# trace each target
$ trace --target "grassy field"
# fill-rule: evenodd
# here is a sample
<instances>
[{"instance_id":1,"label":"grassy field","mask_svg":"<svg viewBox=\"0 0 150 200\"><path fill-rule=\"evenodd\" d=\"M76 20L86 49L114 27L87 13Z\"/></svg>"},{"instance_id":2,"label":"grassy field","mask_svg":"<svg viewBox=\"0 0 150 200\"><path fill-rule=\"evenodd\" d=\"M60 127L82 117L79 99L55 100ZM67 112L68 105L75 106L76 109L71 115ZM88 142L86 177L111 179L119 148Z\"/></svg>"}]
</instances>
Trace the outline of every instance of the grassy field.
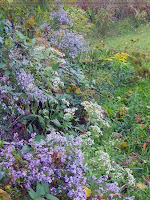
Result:
<instances>
[{"instance_id":1,"label":"grassy field","mask_svg":"<svg viewBox=\"0 0 150 200\"><path fill-rule=\"evenodd\" d=\"M117 50L130 52L139 51L144 53L145 51L150 54L150 37L149 39L150 24L146 24L148 25L142 25L138 28L137 29L133 29L129 32L125 34L120 34L109 37L106 37L105 39L106 47Z\"/></svg>"}]
</instances>

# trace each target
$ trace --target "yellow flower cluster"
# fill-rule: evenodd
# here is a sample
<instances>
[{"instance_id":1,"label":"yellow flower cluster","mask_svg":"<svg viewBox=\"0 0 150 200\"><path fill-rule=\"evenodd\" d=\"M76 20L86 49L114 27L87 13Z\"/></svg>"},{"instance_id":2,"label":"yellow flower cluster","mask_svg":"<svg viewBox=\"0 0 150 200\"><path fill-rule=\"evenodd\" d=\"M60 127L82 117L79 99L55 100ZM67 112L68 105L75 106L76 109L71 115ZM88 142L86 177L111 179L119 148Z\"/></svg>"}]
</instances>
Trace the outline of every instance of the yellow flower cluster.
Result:
<instances>
[{"instance_id":1,"label":"yellow flower cluster","mask_svg":"<svg viewBox=\"0 0 150 200\"><path fill-rule=\"evenodd\" d=\"M125 53L118 53L116 54L112 57L104 59L107 61L120 60L118 61L126 62L127 60L127 58L129 55Z\"/></svg>"}]
</instances>

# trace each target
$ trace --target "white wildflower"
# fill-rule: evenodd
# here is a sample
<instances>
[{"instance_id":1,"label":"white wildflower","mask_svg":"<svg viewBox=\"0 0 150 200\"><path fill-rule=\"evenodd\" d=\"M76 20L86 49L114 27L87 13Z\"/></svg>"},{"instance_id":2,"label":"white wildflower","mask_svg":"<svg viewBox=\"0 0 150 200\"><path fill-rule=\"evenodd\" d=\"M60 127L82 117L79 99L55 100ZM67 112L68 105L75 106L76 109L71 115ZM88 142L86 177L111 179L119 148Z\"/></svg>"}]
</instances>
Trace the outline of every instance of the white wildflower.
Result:
<instances>
[{"instance_id":1,"label":"white wildflower","mask_svg":"<svg viewBox=\"0 0 150 200\"><path fill-rule=\"evenodd\" d=\"M67 105L68 107L70 105L69 101L65 100L67 99L62 99L63 104Z\"/></svg>"},{"instance_id":2,"label":"white wildflower","mask_svg":"<svg viewBox=\"0 0 150 200\"><path fill-rule=\"evenodd\" d=\"M128 177L128 184L131 186L135 186L135 180L133 174L132 176L132 172L129 168L125 168L126 173L127 171Z\"/></svg>"},{"instance_id":3,"label":"white wildflower","mask_svg":"<svg viewBox=\"0 0 150 200\"><path fill-rule=\"evenodd\" d=\"M97 150L95 154L99 157L97 158L99 163L100 167L104 167L106 171L106 174L110 174L109 173L111 169L111 163L110 159L109 154L101 150L98 151Z\"/></svg>"},{"instance_id":4,"label":"white wildflower","mask_svg":"<svg viewBox=\"0 0 150 200\"><path fill-rule=\"evenodd\" d=\"M89 136L91 136L91 132L89 131L87 132L80 137L83 139L84 139L84 145L85 147L90 146L94 144L94 140L90 138L92 137Z\"/></svg>"},{"instance_id":5,"label":"white wildflower","mask_svg":"<svg viewBox=\"0 0 150 200\"><path fill-rule=\"evenodd\" d=\"M63 111L65 112L64 118L65 120L69 120L73 118L74 115L76 110L77 110L79 109L74 107L72 108L67 108Z\"/></svg>"},{"instance_id":6,"label":"white wildflower","mask_svg":"<svg viewBox=\"0 0 150 200\"><path fill-rule=\"evenodd\" d=\"M96 120L94 121L100 121L105 125L109 127L109 123L105 120L104 111L102 107L96 103L89 102L87 101L83 101L81 104L87 112L89 116L93 118L94 119Z\"/></svg>"},{"instance_id":7,"label":"white wildflower","mask_svg":"<svg viewBox=\"0 0 150 200\"><path fill-rule=\"evenodd\" d=\"M97 125L93 125L95 126L90 126L90 129L93 131L97 133L101 133L99 134L103 135L102 131L100 129Z\"/></svg>"},{"instance_id":8,"label":"white wildflower","mask_svg":"<svg viewBox=\"0 0 150 200\"><path fill-rule=\"evenodd\" d=\"M59 89L59 87L63 87L64 85L64 84L60 79L59 77L55 77L52 81L52 83L55 89Z\"/></svg>"}]
</instances>

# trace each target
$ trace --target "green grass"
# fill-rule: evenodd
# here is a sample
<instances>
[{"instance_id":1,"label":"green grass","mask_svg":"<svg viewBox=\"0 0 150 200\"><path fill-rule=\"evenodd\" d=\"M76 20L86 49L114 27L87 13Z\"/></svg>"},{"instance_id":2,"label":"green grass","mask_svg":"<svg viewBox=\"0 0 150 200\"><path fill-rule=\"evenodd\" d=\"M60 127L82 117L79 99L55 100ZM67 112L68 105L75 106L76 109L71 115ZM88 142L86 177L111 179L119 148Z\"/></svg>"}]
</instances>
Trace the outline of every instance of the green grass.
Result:
<instances>
[{"instance_id":1,"label":"green grass","mask_svg":"<svg viewBox=\"0 0 150 200\"><path fill-rule=\"evenodd\" d=\"M105 39L105 43L106 47L119 51L133 52L138 51L146 53L150 53L150 39L149 35L150 29L150 24L146 24L148 25L142 25L138 28L126 34L120 34L116 36L116 35L110 37L106 37Z\"/></svg>"},{"instance_id":2,"label":"green grass","mask_svg":"<svg viewBox=\"0 0 150 200\"><path fill-rule=\"evenodd\" d=\"M125 83L125 86L119 85L115 87L110 91L111 87L107 87L110 81L111 74L115 68L112 63L109 69L101 66L101 63L92 67L87 73L88 78L94 78L98 83L98 89L102 88L103 83L106 88L105 90L101 90L101 94L98 102L105 108L108 113L108 118L111 122L111 128L105 132L102 142L105 150L107 151L113 160L125 167L129 167L133 172L133 174L136 179L136 183L141 183L147 186L145 189L135 188L132 192L128 189L128 195L134 195L136 199L143 199L147 200L150 199L150 193L149 186L145 183L144 179L149 178L150 166L150 129L149 131L150 123L150 62L149 58L150 52L150 39L149 35L150 29L150 24L142 25L131 32L127 28L127 31L122 31L116 36L116 29L112 30L111 34L107 32L105 39L99 38L90 38L91 42L94 48L101 48L109 54L111 52L125 52L132 56L132 58L128 64L134 68L135 72L130 82ZM120 23L119 27L125 27L126 24L129 27L128 21ZM120 134L120 138L111 134L114 132ZM96 60L101 53L97 51ZM146 144L145 148L142 146Z\"/></svg>"},{"instance_id":3,"label":"green grass","mask_svg":"<svg viewBox=\"0 0 150 200\"><path fill-rule=\"evenodd\" d=\"M139 52L143 53L147 55L150 53L150 39L149 35L150 29L150 24L142 24L135 28L135 24L133 22L130 18L127 18L123 20L115 23L114 24L106 33L104 37L102 36L94 37L90 38L91 42L93 46L102 47L104 47L104 49L110 49L114 51L121 51L130 53L135 52Z\"/></svg>"}]
</instances>

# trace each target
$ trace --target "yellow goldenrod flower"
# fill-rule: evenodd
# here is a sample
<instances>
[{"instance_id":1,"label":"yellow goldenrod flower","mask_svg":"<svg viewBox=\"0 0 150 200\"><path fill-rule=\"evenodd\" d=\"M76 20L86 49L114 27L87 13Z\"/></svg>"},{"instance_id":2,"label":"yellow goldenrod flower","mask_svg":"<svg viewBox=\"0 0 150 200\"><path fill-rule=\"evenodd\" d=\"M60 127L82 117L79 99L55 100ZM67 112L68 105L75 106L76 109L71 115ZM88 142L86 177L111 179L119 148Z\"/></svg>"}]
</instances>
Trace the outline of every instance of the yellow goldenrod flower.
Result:
<instances>
[{"instance_id":1,"label":"yellow goldenrod flower","mask_svg":"<svg viewBox=\"0 0 150 200\"><path fill-rule=\"evenodd\" d=\"M113 61L113 59L111 58L106 58L105 61Z\"/></svg>"},{"instance_id":2,"label":"yellow goldenrod flower","mask_svg":"<svg viewBox=\"0 0 150 200\"><path fill-rule=\"evenodd\" d=\"M34 16L31 16L28 20L28 24L31 26L35 25L36 24L34 18Z\"/></svg>"},{"instance_id":3,"label":"yellow goldenrod flower","mask_svg":"<svg viewBox=\"0 0 150 200\"><path fill-rule=\"evenodd\" d=\"M35 32L35 35L39 37L41 36L41 33L39 29L38 28Z\"/></svg>"},{"instance_id":4,"label":"yellow goldenrod flower","mask_svg":"<svg viewBox=\"0 0 150 200\"><path fill-rule=\"evenodd\" d=\"M109 61L118 60L122 62L126 62L127 58L129 55L125 53L116 53L115 55L109 58L107 58L104 60Z\"/></svg>"}]
</instances>

